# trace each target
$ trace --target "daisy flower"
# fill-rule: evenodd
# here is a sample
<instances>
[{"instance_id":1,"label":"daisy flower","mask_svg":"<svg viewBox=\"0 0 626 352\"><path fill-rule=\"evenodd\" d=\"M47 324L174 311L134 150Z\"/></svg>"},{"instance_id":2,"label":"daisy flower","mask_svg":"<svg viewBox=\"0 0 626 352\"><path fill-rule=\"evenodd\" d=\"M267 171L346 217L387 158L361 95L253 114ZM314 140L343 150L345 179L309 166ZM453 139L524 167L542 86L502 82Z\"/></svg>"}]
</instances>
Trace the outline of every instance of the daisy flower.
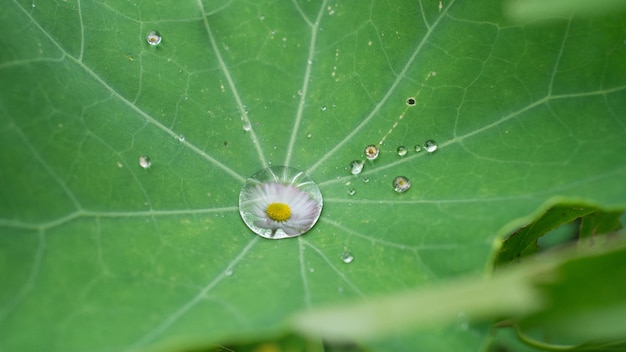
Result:
<instances>
[{"instance_id":1,"label":"daisy flower","mask_svg":"<svg viewBox=\"0 0 626 352\"><path fill-rule=\"evenodd\" d=\"M318 188L312 181L298 182L304 180L286 179L280 179L276 177L265 182L252 182L246 185L240 195L240 213L247 226L256 233L266 238L277 239L298 236L310 230L316 222L320 215L322 206L321 201L321 195ZM302 177L303 173L298 173L296 177Z\"/></svg>"}]
</instances>

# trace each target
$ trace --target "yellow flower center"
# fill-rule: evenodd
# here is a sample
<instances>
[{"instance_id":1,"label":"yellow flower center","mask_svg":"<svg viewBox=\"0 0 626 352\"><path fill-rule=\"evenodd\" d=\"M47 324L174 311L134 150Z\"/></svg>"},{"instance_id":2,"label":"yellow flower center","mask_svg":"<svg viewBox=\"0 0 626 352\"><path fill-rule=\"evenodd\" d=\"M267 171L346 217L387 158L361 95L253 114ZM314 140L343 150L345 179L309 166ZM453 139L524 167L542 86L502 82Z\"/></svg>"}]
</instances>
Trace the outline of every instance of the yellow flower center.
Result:
<instances>
[{"instance_id":1,"label":"yellow flower center","mask_svg":"<svg viewBox=\"0 0 626 352\"><path fill-rule=\"evenodd\" d=\"M266 213L269 217L271 219L278 222L283 222L289 219L291 215L290 207L286 204L282 203L270 203L266 209Z\"/></svg>"}]
</instances>

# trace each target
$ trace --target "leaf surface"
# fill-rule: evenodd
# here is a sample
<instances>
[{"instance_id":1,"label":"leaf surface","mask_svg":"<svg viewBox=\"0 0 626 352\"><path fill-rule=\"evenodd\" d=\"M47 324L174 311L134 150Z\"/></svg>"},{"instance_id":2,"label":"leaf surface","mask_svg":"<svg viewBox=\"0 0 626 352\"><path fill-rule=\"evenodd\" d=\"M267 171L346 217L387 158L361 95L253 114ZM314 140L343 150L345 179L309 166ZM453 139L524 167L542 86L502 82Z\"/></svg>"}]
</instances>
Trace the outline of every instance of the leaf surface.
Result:
<instances>
[{"instance_id":1,"label":"leaf surface","mask_svg":"<svg viewBox=\"0 0 626 352\"><path fill-rule=\"evenodd\" d=\"M615 210L626 207L626 118L626 32L623 15L592 19L564 19L520 25L504 21L499 1L367 1L356 4L340 1L163 1L140 3L122 1L41 1L9 0L1 10L0 105L0 349L27 351L120 351L198 345L277 334L289 329L289 317L300 311L405 290L466 273L481 273L491 261L492 248L504 235L556 203L570 200ZM273 241L256 237L240 220L237 197L246 178L269 165L289 165L307 172L319 185L325 200L322 216L312 231L296 239ZM485 328L450 329L392 337L384 345L399 351L420 343L425 349L476 350L484 343ZM370 144L380 145L380 156L355 177L346 168ZM408 178L413 187L401 195L393 191L392 180L399 174ZM412 149L430 139L438 141L438 150L432 154ZM158 46L147 45L146 34L156 29L164 38ZM153 163L147 170L139 167L139 157L148 156ZM340 255L348 250L355 260L345 265ZM401 144L411 151L402 158L395 153ZM415 106L405 105L408 97L415 97Z\"/></svg>"}]
</instances>

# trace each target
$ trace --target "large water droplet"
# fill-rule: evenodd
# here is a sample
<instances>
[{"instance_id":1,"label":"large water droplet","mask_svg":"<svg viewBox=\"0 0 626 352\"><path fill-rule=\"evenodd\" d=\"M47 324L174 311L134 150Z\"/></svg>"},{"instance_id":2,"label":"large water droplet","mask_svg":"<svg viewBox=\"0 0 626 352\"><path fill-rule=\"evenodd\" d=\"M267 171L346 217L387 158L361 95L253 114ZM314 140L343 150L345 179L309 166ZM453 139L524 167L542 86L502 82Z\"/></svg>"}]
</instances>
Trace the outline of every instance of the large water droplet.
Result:
<instances>
[{"instance_id":1,"label":"large water droplet","mask_svg":"<svg viewBox=\"0 0 626 352\"><path fill-rule=\"evenodd\" d=\"M151 159L147 156L141 156L139 159L139 166L145 169L149 168L151 165Z\"/></svg>"},{"instance_id":2,"label":"large water droplet","mask_svg":"<svg viewBox=\"0 0 626 352\"><path fill-rule=\"evenodd\" d=\"M403 176L397 176L393 181L393 187L396 192L401 193L405 192L410 189L411 185L410 181L405 177Z\"/></svg>"},{"instance_id":3,"label":"large water droplet","mask_svg":"<svg viewBox=\"0 0 626 352\"><path fill-rule=\"evenodd\" d=\"M352 161L349 167L350 167L350 171L353 175L357 175L361 173L363 169L364 165L364 161L362 160L356 160Z\"/></svg>"},{"instance_id":4,"label":"large water droplet","mask_svg":"<svg viewBox=\"0 0 626 352\"><path fill-rule=\"evenodd\" d=\"M403 146L399 146L397 149L397 154L400 156L404 156L408 153L408 149L407 148Z\"/></svg>"},{"instance_id":5,"label":"large water droplet","mask_svg":"<svg viewBox=\"0 0 626 352\"><path fill-rule=\"evenodd\" d=\"M438 147L437 143L433 140L427 140L424 145L424 149L429 153L432 153L436 151Z\"/></svg>"},{"instance_id":6,"label":"large water droplet","mask_svg":"<svg viewBox=\"0 0 626 352\"><path fill-rule=\"evenodd\" d=\"M158 31L152 30L146 36L147 43L154 46L159 45L162 40L162 38Z\"/></svg>"},{"instance_id":7,"label":"large water droplet","mask_svg":"<svg viewBox=\"0 0 626 352\"><path fill-rule=\"evenodd\" d=\"M304 234L312 228L319 218L323 204L322 196L318 186L309 176L302 172L293 168L284 166L274 166L261 170L249 178L248 178L239 195L239 210L244 223L256 234L269 239L280 239L298 236Z\"/></svg>"},{"instance_id":8,"label":"large water droplet","mask_svg":"<svg viewBox=\"0 0 626 352\"><path fill-rule=\"evenodd\" d=\"M354 258L354 257L350 252L346 251L344 251L341 255L341 259L344 263L348 264L353 262Z\"/></svg>"},{"instance_id":9,"label":"large water droplet","mask_svg":"<svg viewBox=\"0 0 626 352\"><path fill-rule=\"evenodd\" d=\"M375 145L370 145L366 147L364 151L365 157L369 160L373 160L377 158L379 154L379 148Z\"/></svg>"}]
</instances>

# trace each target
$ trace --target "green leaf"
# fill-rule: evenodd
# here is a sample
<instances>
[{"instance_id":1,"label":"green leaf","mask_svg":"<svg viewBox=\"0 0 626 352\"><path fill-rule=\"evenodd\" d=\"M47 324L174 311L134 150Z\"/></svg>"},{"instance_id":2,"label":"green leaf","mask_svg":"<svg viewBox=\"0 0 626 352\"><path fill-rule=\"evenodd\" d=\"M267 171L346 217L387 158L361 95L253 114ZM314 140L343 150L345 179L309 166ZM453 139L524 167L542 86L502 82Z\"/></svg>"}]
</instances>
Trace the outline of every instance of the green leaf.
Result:
<instances>
[{"instance_id":1,"label":"green leaf","mask_svg":"<svg viewBox=\"0 0 626 352\"><path fill-rule=\"evenodd\" d=\"M289 317L301 311L413 289L464 274L484 272L501 238L555 204L569 202L615 210L626 208L626 118L626 54L624 16L618 14L596 19L569 19L525 25L509 24L503 17L499 1L299 1L160 1L156 2L8 0L0 13L0 184L0 349L26 351L101 351L175 349L280 335L291 329ZM240 220L237 197L246 178L270 164L291 166L307 172L319 185L324 197L324 210L315 228L300 238L275 241L258 238ZM476 350L485 343L487 329L483 325L462 330L451 325L434 331L388 336L367 346L406 350L418 344L426 350ZM345 168L371 144L380 144L382 154L355 177ZM401 174L411 180L412 188L401 195L393 191L392 180ZM414 152L412 147L431 139L439 143L436 153ZM154 29L164 38L158 46L148 45L145 36ZM148 156L153 163L147 170L139 167L139 157ZM400 144L412 150L405 157L395 154ZM355 257L349 265L340 258L346 250ZM407 107L406 98L415 97L416 105Z\"/></svg>"},{"instance_id":2,"label":"green leaf","mask_svg":"<svg viewBox=\"0 0 626 352\"><path fill-rule=\"evenodd\" d=\"M530 224L516 231L503 241L503 244L499 251L495 261L496 266L508 264L521 258L534 254L539 251L538 239L559 226L573 221L578 218L592 214L598 211L596 208L592 208L567 205L556 205L545 212L541 217Z\"/></svg>"},{"instance_id":3,"label":"green leaf","mask_svg":"<svg viewBox=\"0 0 626 352\"><path fill-rule=\"evenodd\" d=\"M381 335L408 329L424 329L459 322L459 311L466 322L487 321L501 317L519 317L521 327L542 326L548 336L567 338L575 337L587 345L586 340L606 340L619 339L626 335L626 315L623 310L626 303L626 284L616 279L626 263L626 247L618 242L594 251L571 251L544 256L536 260L529 260L520 265L509 267L488 280L473 277L453 280L430 287L412 290L358 303L306 312L295 317L295 324L300 330L313 336L328 339L332 341L375 339Z\"/></svg>"},{"instance_id":4,"label":"green leaf","mask_svg":"<svg viewBox=\"0 0 626 352\"><path fill-rule=\"evenodd\" d=\"M610 234L622 228L622 225L620 219L624 213L623 211L607 212L599 211L585 217L581 220L579 236L581 240L590 240L592 244L597 238L597 236L604 234Z\"/></svg>"}]
</instances>

